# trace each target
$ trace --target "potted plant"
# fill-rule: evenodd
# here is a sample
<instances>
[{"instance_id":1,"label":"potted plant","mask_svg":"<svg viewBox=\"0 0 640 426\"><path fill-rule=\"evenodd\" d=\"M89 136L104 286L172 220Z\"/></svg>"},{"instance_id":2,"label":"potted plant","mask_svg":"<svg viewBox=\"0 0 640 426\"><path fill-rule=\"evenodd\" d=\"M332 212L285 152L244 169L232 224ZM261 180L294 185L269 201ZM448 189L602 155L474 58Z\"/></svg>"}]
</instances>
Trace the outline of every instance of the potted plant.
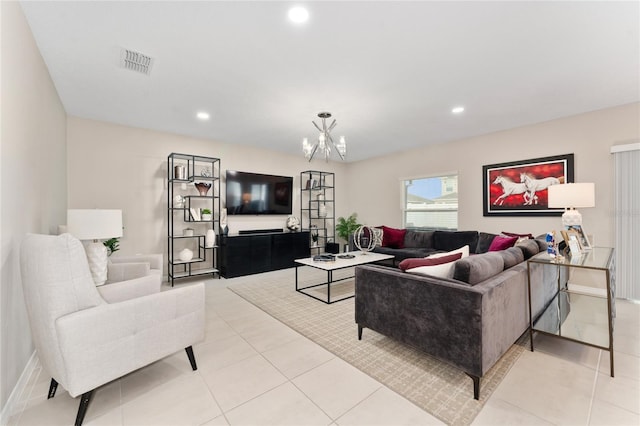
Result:
<instances>
[{"instance_id":1,"label":"potted plant","mask_svg":"<svg viewBox=\"0 0 640 426\"><path fill-rule=\"evenodd\" d=\"M119 238L112 238L103 242L103 245L107 248L108 252L108 256L111 256L114 252L119 250Z\"/></svg>"},{"instance_id":2,"label":"potted plant","mask_svg":"<svg viewBox=\"0 0 640 426\"><path fill-rule=\"evenodd\" d=\"M212 220L212 214L211 210L207 208L203 208L202 210L201 208L201 219L204 221L208 221Z\"/></svg>"},{"instance_id":3,"label":"potted plant","mask_svg":"<svg viewBox=\"0 0 640 426\"><path fill-rule=\"evenodd\" d=\"M311 227L311 238L313 243L313 247L317 247L318 245L318 241L319 235L317 227L315 225Z\"/></svg>"},{"instance_id":4,"label":"potted plant","mask_svg":"<svg viewBox=\"0 0 640 426\"><path fill-rule=\"evenodd\" d=\"M349 241L349 236L355 232L361 225L357 220L357 213L352 213L348 218L338 217L336 229L338 236L347 242Z\"/></svg>"}]
</instances>

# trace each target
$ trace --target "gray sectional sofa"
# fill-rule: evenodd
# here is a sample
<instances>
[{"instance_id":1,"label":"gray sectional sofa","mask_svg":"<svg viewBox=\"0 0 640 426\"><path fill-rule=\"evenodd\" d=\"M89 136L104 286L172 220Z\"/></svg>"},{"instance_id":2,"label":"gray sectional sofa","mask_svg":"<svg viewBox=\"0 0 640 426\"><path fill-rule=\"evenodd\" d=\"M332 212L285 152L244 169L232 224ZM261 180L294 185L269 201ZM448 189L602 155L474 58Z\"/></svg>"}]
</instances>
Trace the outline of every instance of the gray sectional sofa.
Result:
<instances>
[{"instance_id":1,"label":"gray sectional sofa","mask_svg":"<svg viewBox=\"0 0 640 426\"><path fill-rule=\"evenodd\" d=\"M361 340L363 329L368 328L420 349L437 358L461 369L473 379L474 398L479 399L481 378L529 328L527 264L525 260L546 248L543 240L530 239L517 246L502 251L471 255L456 262L453 279L441 278L404 272L394 267L367 265L357 267L355 274L355 319L358 329L358 336ZM532 268L532 309L534 319L557 294L557 276L543 276L544 268Z\"/></svg>"}]
</instances>

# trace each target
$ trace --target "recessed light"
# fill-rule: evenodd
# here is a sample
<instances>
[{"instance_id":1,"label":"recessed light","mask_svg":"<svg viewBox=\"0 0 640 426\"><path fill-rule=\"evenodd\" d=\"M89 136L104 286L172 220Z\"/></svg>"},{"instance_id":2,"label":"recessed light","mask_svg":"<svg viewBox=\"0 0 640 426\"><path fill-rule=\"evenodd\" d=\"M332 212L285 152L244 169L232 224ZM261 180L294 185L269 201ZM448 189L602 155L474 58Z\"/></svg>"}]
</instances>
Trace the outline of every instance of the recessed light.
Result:
<instances>
[{"instance_id":1,"label":"recessed light","mask_svg":"<svg viewBox=\"0 0 640 426\"><path fill-rule=\"evenodd\" d=\"M210 114L206 112L202 111L200 112L198 112L196 116L197 116L197 118L204 121L209 120L210 116Z\"/></svg>"},{"instance_id":2,"label":"recessed light","mask_svg":"<svg viewBox=\"0 0 640 426\"><path fill-rule=\"evenodd\" d=\"M309 17L309 14L306 8L298 6L291 8L288 12L288 16L291 21L295 23L303 23L307 21Z\"/></svg>"},{"instance_id":3,"label":"recessed light","mask_svg":"<svg viewBox=\"0 0 640 426\"><path fill-rule=\"evenodd\" d=\"M464 112L465 108L461 106L457 106L459 107L455 107L450 111L455 114L459 114L463 112Z\"/></svg>"}]
</instances>

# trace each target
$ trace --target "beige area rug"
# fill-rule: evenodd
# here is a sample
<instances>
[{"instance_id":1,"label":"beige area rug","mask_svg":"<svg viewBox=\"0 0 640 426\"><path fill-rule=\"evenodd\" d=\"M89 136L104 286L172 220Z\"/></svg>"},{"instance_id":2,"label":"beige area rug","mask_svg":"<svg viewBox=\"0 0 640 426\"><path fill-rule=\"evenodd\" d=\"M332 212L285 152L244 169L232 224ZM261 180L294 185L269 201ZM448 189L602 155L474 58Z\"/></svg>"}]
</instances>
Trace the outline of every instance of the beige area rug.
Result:
<instances>
[{"instance_id":1,"label":"beige area rug","mask_svg":"<svg viewBox=\"0 0 640 426\"><path fill-rule=\"evenodd\" d=\"M395 341L369 329L364 329L362 341L357 340L357 328L354 311L354 298L348 299L329 305L295 291L295 274L293 269L289 269L229 280L229 289L277 319L377 380L449 425L467 425L471 423L487 400L525 349L523 343L514 345L484 377L481 382L480 401L473 400L473 381L460 370L436 359L419 350ZM301 287L326 280L326 272L302 266L299 270ZM353 279L331 285L332 300L353 292ZM313 290L320 298L326 298L326 285ZM334 272L334 280L342 275L353 274L353 270Z\"/></svg>"}]
</instances>

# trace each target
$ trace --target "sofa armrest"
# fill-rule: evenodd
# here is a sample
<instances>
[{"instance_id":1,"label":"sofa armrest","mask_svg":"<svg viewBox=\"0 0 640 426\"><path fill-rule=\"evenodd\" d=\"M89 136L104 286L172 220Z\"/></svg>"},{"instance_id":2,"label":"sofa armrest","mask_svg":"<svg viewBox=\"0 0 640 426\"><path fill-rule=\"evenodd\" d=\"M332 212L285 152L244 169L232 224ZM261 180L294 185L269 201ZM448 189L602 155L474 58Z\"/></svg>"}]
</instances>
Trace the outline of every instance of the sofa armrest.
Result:
<instances>
[{"instance_id":1,"label":"sofa armrest","mask_svg":"<svg viewBox=\"0 0 640 426\"><path fill-rule=\"evenodd\" d=\"M56 378L65 388L73 398L79 395L196 343L204 339L205 301L204 283L167 291L118 303L101 305L60 317L56 320L55 325L59 340L59 347L66 372L66 378Z\"/></svg>"},{"instance_id":2,"label":"sofa armrest","mask_svg":"<svg viewBox=\"0 0 640 426\"><path fill-rule=\"evenodd\" d=\"M387 268L382 269L372 265L356 266L355 291L355 318L359 327L370 328L383 334L420 349L473 375L482 376L482 302L483 292L458 281L411 274Z\"/></svg>"}]
</instances>

